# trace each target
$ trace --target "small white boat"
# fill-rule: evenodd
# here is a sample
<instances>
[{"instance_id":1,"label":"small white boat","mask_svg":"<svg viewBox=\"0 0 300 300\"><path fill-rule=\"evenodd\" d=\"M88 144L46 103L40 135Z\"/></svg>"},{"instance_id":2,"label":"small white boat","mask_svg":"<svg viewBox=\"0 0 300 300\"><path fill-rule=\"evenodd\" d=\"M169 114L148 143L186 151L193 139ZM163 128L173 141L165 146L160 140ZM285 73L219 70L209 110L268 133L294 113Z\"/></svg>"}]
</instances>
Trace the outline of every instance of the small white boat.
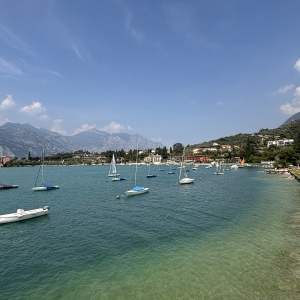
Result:
<instances>
[{"instance_id":1,"label":"small white boat","mask_svg":"<svg viewBox=\"0 0 300 300\"><path fill-rule=\"evenodd\" d=\"M193 183L194 182L194 178L184 177L185 178L181 178L179 181L180 184L184 184Z\"/></svg>"},{"instance_id":2,"label":"small white boat","mask_svg":"<svg viewBox=\"0 0 300 300\"><path fill-rule=\"evenodd\" d=\"M16 213L12 213L8 214L0 215L0 224L15 222L33 218L48 214L48 212L50 209L50 207L48 206L44 206L43 208L39 208L31 210L28 210L26 211L22 209L18 209Z\"/></svg>"},{"instance_id":3,"label":"small white boat","mask_svg":"<svg viewBox=\"0 0 300 300\"><path fill-rule=\"evenodd\" d=\"M125 192L126 196L132 196L145 193L149 191L149 188L146 188L138 186L134 186L132 189Z\"/></svg>"},{"instance_id":4,"label":"small white boat","mask_svg":"<svg viewBox=\"0 0 300 300\"><path fill-rule=\"evenodd\" d=\"M224 175L224 171L223 173L222 168L220 164L217 164L216 167L216 172L213 174L218 175Z\"/></svg>"},{"instance_id":5,"label":"small white boat","mask_svg":"<svg viewBox=\"0 0 300 300\"><path fill-rule=\"evenodd\" d=\"M113 154L110 167L108 177L114 177L119 176L121 175L117 173L116 164L115 158L114 154Z\"/></svg>"},{"instance_id":6,"label":"small white boat","mask_svg":"<svg viewBox=\"0 0 300 300\"><path fill-rule=\"evenodd\" d=\"M238 169L238 165L237 164L233 164L233 166L232 164L230 168L233 169Z\"/></svg>"},{"instance_id":7,"label":"small white boat","mask_svg":"<svg viewBox=\"0 0 300 300\"><path fill-rule=\"evenodd\" d=\"M194 178L192 178L188 177L186 172L189 170L185 170L185 166L183 166L183 162L185 157L185 149L184 147L182 159L181 163L179 176L179 180L178 180L180 184L189 184L194 182ZM182 173L184 173L184 175L182 178Z\"/></svg>"}]
</instances>

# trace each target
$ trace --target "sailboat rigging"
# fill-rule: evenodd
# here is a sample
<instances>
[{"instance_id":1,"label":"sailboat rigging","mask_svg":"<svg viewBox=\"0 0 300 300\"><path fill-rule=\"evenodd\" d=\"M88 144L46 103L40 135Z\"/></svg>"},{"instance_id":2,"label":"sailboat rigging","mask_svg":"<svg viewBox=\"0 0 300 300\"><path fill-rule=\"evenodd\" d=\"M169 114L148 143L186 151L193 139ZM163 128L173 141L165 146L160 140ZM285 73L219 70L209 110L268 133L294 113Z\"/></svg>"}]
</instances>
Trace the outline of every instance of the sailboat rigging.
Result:
<instances>
[{"instance_id":1,"label":"sailboat rigging","mask_svg":"<svg viewBox=\"0 0 300 300\"><path fill-rule=\"evenodd\" d=\"M43 183L44 179L44 158L45 154L44 149L42 153L41 161L37 177L35 183L34 187L31 189L34 191L41 191L57 189L59 188L59 186L55 186L50 184ZM41 176L42 182L38 187L37 185L37 180L38 182L40 172L41 172Z\"/></svg>"},{"instance_id":2,"label":"sailboat rigging","mask_svg":"<svg viewBox=\"0 0 300 300\"><path fill-rule=\"evenodd\" d=\"M149 192L149 188L141 187L143 186L138 186L136 182L137 173L138 157L138 142L137 145L137 149L136 158L135 175L135 184L133 188L132 189L125 192L126 196L132 196Z\"/></svg>"},{"instance_id":3,"label":"sailboat rigging","mask_svg":"<svg viewBox=\"0 0 300 300\"><path fill-rule=\"evenodd\" d=\"M194 182L194 178L189 178L187 174L187 173L182 171L184 169L183 162L185 158L185 149L184 147L183 154L180 168L179 179L179 183L182 184L187 184L192 183ZM182 172L184 173L184 175L182 178Z\"/></svg>"}]
</instances>

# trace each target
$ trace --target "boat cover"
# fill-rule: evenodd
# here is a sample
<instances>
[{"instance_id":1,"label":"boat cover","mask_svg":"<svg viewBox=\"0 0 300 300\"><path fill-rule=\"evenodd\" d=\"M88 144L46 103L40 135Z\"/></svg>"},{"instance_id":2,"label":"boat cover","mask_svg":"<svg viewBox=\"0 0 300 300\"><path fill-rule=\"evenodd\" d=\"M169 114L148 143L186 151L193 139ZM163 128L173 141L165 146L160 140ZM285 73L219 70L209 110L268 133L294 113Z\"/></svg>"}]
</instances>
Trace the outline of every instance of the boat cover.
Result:
<instances>
[{"instance_id":1,"label":"boat cover","mask_svg":"<svg viewBox=\"0 0 300 300\"><path fill-rule=\"evenodd\" d=\"M134 187L133 188L134 191L139 191L144 190L144 188L139 186L136 186Z\"/></svg>"},{"instance_id":2,"label":"boat cover","mask_svg":"<svg viewBox=\"0 0 300 300\"><path fill-rule=\"evenodd\" d=\"M48 184L46 184L42 183L41 185L42 187L46 187L48 189L54 189L55 187L55 186Z\"/></svg>"}]
</instances>

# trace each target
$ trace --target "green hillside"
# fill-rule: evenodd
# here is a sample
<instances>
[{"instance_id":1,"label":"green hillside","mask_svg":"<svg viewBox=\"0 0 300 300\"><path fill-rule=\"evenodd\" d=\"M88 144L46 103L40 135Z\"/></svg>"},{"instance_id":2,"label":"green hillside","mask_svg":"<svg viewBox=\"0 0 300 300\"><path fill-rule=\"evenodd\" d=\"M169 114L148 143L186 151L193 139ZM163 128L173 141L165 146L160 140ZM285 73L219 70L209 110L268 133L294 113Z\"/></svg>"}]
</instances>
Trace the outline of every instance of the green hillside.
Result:
<instances>
[{"instance_id":1,"label":"green hillside","mask_svg":"<svg viewBox=\"0 0 300 300\"><path fill-rule=\"evenodd\" d=\"M284 138L297 140L300 129L300 120L296 120L292 122L274 129L260 129L258 132L249 134L245 133L239 133L235 135L223 137L218 139L200 143L199 144L189 145L194 148L201 147L207 147L212 146L213 143L216 143L220 145L226 144L240 146L240 147L250 138L252 142L259 143L263 137L264 141L270 140L274 140L275 138L280 136L280 139L284 139Z\"/></svg>"}]
</instances>

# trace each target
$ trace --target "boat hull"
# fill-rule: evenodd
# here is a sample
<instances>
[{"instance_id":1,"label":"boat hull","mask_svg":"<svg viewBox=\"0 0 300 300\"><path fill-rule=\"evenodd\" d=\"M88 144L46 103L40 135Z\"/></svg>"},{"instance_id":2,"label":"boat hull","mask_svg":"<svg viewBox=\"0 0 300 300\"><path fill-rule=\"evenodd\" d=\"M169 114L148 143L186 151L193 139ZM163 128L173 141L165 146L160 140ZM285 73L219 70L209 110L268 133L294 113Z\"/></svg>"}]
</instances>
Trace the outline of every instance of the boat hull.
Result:
<instances>
[{"instance_id":1,"label":"boat hull","mask_svg":"<svg viewBox=\"0 0 300 300\"><path fill-rule=\"evenodd\" d=\"M50 207L48 206L43 207L45 208L41 208L25 211L22 209L18 209L16 213L12 213L8 214L0 215L0 224L2 224L16 222L25 220L41 216L48 214Z\"/></svg>"},{"instance_id":2,"label":"boat hull","mask_svg":"<svg viewBox=\"0 0 300 300\"><path fill-rule=\"evenodd\" d=\"M60 187L58 186L36 186L38 187L33 187L32 190L35 191L45 191L50 190L57 189Z\"/></svg>"},{"instance_id":3,"label":"boat hull","mask_svg":"<svg viewBox=\"0 0 300 300\"><path fill-rule=\"evenodd\" d=\"M5 189L18 188L18 185L14 185L0 184L0 189Z\"/></svg>"},{"instance_id":4,"label":"boat hull","mask_svg":"<svg viewBox=\"0 0 300 300\"><path fill-rule=\"evenodd\" d=\"M141 194L149 192L149 188L144 188L140 190L135 190L133 189L125 192L126 196L132 196Z\"/></svg>"},{"instance_id":5,"label":"boat hull","mask_svg":"<svg viewBox=\"0 0 300 300\"><path fill-rule=\"evenodd\" d=\"M194 182L194 178L183 178L179 180L179 183L182 184L189 184Z\"/></svg>"},{"instance_id":6,"label":"boat hull","mask_svg":"<svg viewBox=\"0 0 300 300\"><path fill-rule=\"evenodd\" d=\"M126 180L126 178L120 177L114 177L113 176L112 181L117 181Z\"/></svg>"}]
</instances>

